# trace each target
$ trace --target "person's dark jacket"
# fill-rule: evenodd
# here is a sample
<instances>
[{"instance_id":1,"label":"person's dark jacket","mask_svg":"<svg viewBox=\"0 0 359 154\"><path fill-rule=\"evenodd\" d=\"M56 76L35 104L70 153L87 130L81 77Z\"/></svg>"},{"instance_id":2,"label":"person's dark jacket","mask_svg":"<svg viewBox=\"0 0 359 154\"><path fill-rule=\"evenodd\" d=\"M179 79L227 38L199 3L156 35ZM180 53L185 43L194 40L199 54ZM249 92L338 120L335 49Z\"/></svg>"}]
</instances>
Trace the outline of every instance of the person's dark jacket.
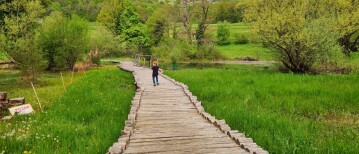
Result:
<instances>
[{"instance_id":1,"label":"person's dark jacket","mask_svg":"<svg viewBox=\"0 0 359 154\"><path fill-rule=\"evenodd\" d=\"M152 67L153 73L152 71L152 76L158 76L159 67L158 66L154 66Z\"/></svg>"}]
</instances>

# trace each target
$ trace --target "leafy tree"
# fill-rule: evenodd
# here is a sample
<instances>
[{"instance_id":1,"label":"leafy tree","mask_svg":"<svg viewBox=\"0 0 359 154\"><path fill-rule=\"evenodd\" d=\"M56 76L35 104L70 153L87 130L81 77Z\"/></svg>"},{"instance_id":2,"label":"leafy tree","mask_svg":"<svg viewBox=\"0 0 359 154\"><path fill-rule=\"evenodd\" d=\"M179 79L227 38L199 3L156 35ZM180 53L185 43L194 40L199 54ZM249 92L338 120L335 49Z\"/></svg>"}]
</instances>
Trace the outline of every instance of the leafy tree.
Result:
<instances>
[{"instance_id":1,"label":"leafy tree","mask_svg":"<svg viewBox=\"0 0 359 154\"><path fill-rule=\"evenodd\" d=\"M0 48L8 54L15 63L17 68L22 72L22 75L26 76L34 81L37 77L36 75L38 71L42 70L42 61L43 61L41 53L35 48L33 40L34 39L35 29L39 26L40 20L42 16L45 11L39 0L31 1L15 0L10 2L2 4L2 9L6 10L6 14L4 17L4 24L1 28L1 42L2 46Z\"/></svg>"},{"instance_id":2,"label":"leafy tree","mask_svg":"<svg viewBox=\"0 0 359 154\"><path fill-rule=\"evenodd\" d=\"M227 21L231 23L235 23L243 20L243 15L242 10L238 9L236 6L238 2L217 2L219 3L215 3L213 7L216 9L212 9L216 12L212 15L214 15L214 23Z\"/></svg>"},{"instance_id":3,"label":"leafy tree","mask_svg":"<svg viewBox=\"0 0 359 154\"><path fill-rule=\"evenodd\" d=\"M179 11L182 23L186 31L188 43L191 44L192 44L192 23L191 19L192 15L192 10L190 6L190 0L182 0L182 2L178 1L176 2L181 4L181 8L180 11Z\"/></svg>"},{"instance_id":4,"label":"leafy tree","mask_svg":"<svg viewBox=\"0 0 359 154\"><path fill-rule=\"evenodd\" d=\"M85 21L77 16L74 16L70 19L68 19L59 12L52 12L45 20L43 25L37 34L36 39L39 47L43 52L48 62L47 70L55 71L60 70L72 69L79 58L86 52L88 39L88 27L86 21Z\"/></svg>"},{"instance_id":5,"label":"leafy tree","mask_svg":"<svg viewBox=\"0 0 359 154\"><path fill-rule=\"evenodd\" d=\"M163 7L158 9L151 15L146 23L147 27L148 27L151 34L151 40L153 40L153 43L157 46L163 38L164 37L164 33L169 29L169 20L167 12L168 10L165 9L168 7Z\"/></svg>"},{"instance_id":6,"label":"leafy tree","mask_svg":"<svg viewBox=\"0 0 359 154\"><path fill-rule=\"evenodd\" d=\"M120 33L120 36L122 40L122 44L123 42L127 48L132 45L136 45L138 50L144 52L150 45L149 33L146 26L145 25L141 23L140 18L136 11L135 11L133 7L129 6L128 8L127 6L121 15L120 18L121 23L118 28L118 33Z\"/></svg>"},{"instance_id":7,"label":"leafy tree","mask_svg":"<svg viewBox=\"0 0 359 154\"><path fill-rule=\"evenodd\" d=\"M344 49L344 54L350 57L350 53L354 51L357 51L359 46L359 0L336 0L338 1L333 1L331 6L335 6L328 10L334 12L337 19L337 21L336 25L341 34L339 41L340 45L342 45Z\"/></svg>"},{"instance_id":8,"label":"leafy tree","mask_svg":"<svg viewBox=\"0 0 359 154\"><path fill-rule=\"evenodd\" d=\"M230 28L228 22L221 22L218 24L217 33L217 44L222 45L226 45L230 44L230 39L229 41L230 33Z\"/></svg>"},{"instance_id":9,"label":"leafy tree","mask_svg":"<svg viewBox=\"0 0 359 154\"><path fill-rule=\"evenodd\" d=\"M201 46L205 44L205 33L206 29L208 26L209 25L207 20L208 20L209 11L212 1L205 0L201 0L200 4L199 5L201 11L200 16L200 20L198 25L196 34L197 46Z\"/></svg>"},{"instance_id":10,"label":"leafy tree","mask_svg":"<svg viewBox=\"0 0 359 154\"><path fill-rule=\"evenodd\" d=\"M96 18L101 8L101 4L103 0L52 0L51 4L50 5L50 11L61 11L66 16L71 17L72 14L75 14L91 22L96 21Z\"/></svg>"},{"instance_id":11,"label":"leafy tree","mask_svg":"<svg viewBox=\"0 0 359 154\"><path fill-rule=\"evenodd\" d=\"M12 53L13 57L16 61L16 68L20 70L23 77L24 75L25 79L31 79L33 83L37 77L37 73L45 69L46 63L44 60L42 53L35 47L35 43L33 38L23 38L25 37L18 39L15 45L14 46L14 52Z\"/></svg>"},{"instance_id":12,"label":"leafy tree","mask_svg":"<svg viewBox=\"0 0 359 154\"><path fill-rule=\"evenodd\" d=\"M132 27L141 23L140 18L138 14L134 9L132 6L127 6L121 14L119 18L120 18L120 23L117 30L118 30L119 35L120 34L127 29L131 28Z\"/></svg>"},{"instance_id":13,"label":"leafy tree","mask_svg":"<svg viewBox=\"0 0 359 154\"><path fill-rule=\"evenodd\" d=\"M98 26L96 29L96 30L91 31L91 36L89 45L89 49L94 50L95 50L97 47L99 51L99 55L102 57L108 57L119 56L124 53L124 48L123 50L117 41L116 42L115 36L107 27L103 26Z\"/></svg>"},{"instance_id":14,"label":"leafy tree","mask_svg":"<svg viewBox=\"0 0 359 154\"><path fill-rule=\"evenodd\" d=\"M285 67L295 73L304 73L311 72L314 63L319 61L325 55L330 55L338 51L338 45L336 41L338 37L337 33L334 28L334 20L321 12L330 6L326 3L320 3L326 0L313 1L311 0L272 1L252 0L242 0L240 7L244 8L245 18L252 23L254 31L262 38L265 43L270 45L274 49L273 51ZM324 42L319 40L327 40Z\"/></svg>"},{"instance_id":15,"label":"leafy tree","mask_svg":"<svg viewBox=\"0 0 359 154\"><path fill-rule=\"evenodd\" d=\"M102 5L101 9L97 17L97 21L104 24L106 26L115 34L118 35L119 33L118 34L119 25L121 24L120 17L125 7L129 6L130 4L131 3L127 0L108 0L110 1L105 1Z\"/></svg>"}]
</instances>

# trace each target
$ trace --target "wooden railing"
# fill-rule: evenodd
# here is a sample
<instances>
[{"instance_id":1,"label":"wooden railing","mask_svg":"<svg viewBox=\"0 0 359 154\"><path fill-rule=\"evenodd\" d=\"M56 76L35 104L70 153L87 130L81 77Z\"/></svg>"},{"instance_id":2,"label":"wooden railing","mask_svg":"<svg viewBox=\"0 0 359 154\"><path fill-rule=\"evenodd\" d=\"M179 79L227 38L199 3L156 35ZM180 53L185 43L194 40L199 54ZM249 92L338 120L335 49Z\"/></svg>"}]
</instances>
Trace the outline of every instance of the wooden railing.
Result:
<instances>
[{"instance_id":1,"label":"wooden railing","mask_svg":"<svg viewBox=\"0 0 359 154\"><path fill-rule=\"evenodd\" d=\"M151 67L152 65L152 63L155 59L158 63L159 58L152 55L148 55L134 54L133 57L133 62L138 66L146 66Z\"/></svg>"}]
</instances>

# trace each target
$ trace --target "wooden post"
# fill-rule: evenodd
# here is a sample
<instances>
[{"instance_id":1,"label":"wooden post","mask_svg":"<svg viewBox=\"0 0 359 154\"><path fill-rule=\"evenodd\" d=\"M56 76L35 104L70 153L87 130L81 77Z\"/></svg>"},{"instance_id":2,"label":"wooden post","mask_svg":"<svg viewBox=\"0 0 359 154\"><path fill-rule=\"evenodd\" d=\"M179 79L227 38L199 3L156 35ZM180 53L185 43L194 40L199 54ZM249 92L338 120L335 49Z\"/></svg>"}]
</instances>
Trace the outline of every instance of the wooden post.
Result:
<instances>
[{"instance_id":1,"label":"wooden post","mask_svg":"<svg viewBox=\"0 0 359 154\"><path fill-rule=\"evenodd\" d=\"M86 72L81 64L82 71L84 72L85 76L87 76Z\"/></svg>"},{"instance_id":2,"label":"wooden post","mask_svg":"<svg viewBox=\"0 0 359 154\"><path fill-rule=\"evenodd\" d=\"M74 71L74 67L72 71L71 83L70 84L74 83L73 82Z\"/></svg>"},{"instance_id":3,"label":"wooden post","mask_svg":"<svg viewBox=\"0 0 359 154\"><path fill-rule=\"evenodd\" d=\"M7 97L7 93L5 92L0 92L0 101L6 101Z\"/></svg>"},{"instance_id":4,"label":"wooden post","mask_svg":"<svg viewBox=\"0 0 359 154\"><path fill-rule=\"evenodd\" d=\"M150 62L149 67L151 67L152 63L152 55L150 58Z\"/></svg>"},{"instance_id":5,"label":"wooden post","mask_svg":"<svg viewBox=\"0 0 359 154\"><path fill-rule=\"evenodd\" d=\"M140 57L141 58L139 54L138 57L138 66L140 66L141 61Z\"/></svg>"},{"instance_id":6,"label":"wooden post","mask_svg":"<svg viewBox=\"0 0 359 154\"><path fill-rule=\"evenodd\" d=\"M41 112L43 112L43 109L41 104L39 100L39 98L36 91L34 86L32 82L31 83L33 89L38 102Z\"/></svg>"},{"instance_id":7,"label":"wooden post","mask_svg":"<svg viewBox=\"0 0 359 154\"><path fill-rule=\"evenodd\" d=\"M63 76L61 71L60 73L63 85L64 91L66 92L65 84L64 81Z\"/></svg>"},{"instance_id":8,"label":"wooden post","mask_svg":"<svg viewBox=\"0 0 359 154\"><path fill-rule=\"evenodd\" d=\"M144 57L144 66L146 66L146 57Z\"/></svg>"}]
</instances>

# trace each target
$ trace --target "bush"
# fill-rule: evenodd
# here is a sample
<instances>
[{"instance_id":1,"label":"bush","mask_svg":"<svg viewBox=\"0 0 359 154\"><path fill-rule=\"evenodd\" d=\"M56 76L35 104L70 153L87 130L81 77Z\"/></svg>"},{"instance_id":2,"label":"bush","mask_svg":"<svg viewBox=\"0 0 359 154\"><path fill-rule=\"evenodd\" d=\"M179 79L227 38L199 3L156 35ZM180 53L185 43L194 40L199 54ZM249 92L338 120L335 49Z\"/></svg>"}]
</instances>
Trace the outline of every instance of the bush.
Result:
<instances>
[{"instance_id":1,"label":"bush","mask_svg":"<svg viewBox=\"0 0 359 154\"><path fill-rule=\"evenodd\" d=\"M159 46L151 48L152 52L153 55L159 57L169 57L173 60L173 56L176 55L176 61L179 60L195 59L196 58L195 53L196 53L195 49L196 50L194 46L188 44L188 43L177 40L168 40L168 41L161 43Z\"/></svg>"},{"instance_id":2,"label":"bush","mask_svg":"<svg viewBox=\"0 0 359 154\"><path fill-rule=\"evenodd\" d=\"M50 14L50 16L46 17L42 26L39 30L36 35L36 41L38 46L44 54L45 57L48 62L47 70L55 71L62 70L72 70L77 60L86 53L88 42L88 27L86 21L76 16L73 16L69 19L60 12L54 12Z\"/></svg>"},{"instance_id":3,"label":"bush","mask_svg":"<svg viewBox=\"0 0 359 154\"><path fill-rule=\"evenodd\" d=\"M218 24L217 35L217 44L220 45L226 45L230 44L230 39L229 41L230 33L230 28L228 22L221 22Z\"/></svg>"},{"instance_id":4,"label":"bush","mask_svg":"<svg viewBox=\"0 0 359 154\"><path fill-rule=\"evenodd\" d=\"M99 53L100 57L116 57L121 56L125 54L125 50L119 45L118 41L116 41L115 37L109 29L104 26L98 26L96 29L96 30L91 31L90 38L89 49L93 50L97 48L99 49Z\"/></svg>"},{"instance_id":5,"label":"bush","mask_svg":"<svg viewBox=\"0 0 359 154\"><path fill-rule=\"evenodd\" d=\"M97 65L98 66L102 65L101 64L101 58L98 56L94 57L92 57L91 60L92 63Z\"/></svg>"},{"instance_id":6,"label":"bush","mask_svg":"<svg viewBox=\"0 0 359 154\"><path fill-rule=\"evenodd\" d=\"M234 35L234 43L237 44L247 44L249 41L247 35L248 34L242 33L238 33Z\"/></svg>"},{"instance_id":7,"label":"bush","mask_svg":"<svg viewBox=\"0 0 359 154\"><path fill-rule=\"evenodd\" d=\"M214 48L214 46L201 46L201 48L200 46L196 52L196 59L202 59L215 60L224 59L224 57L218 49Z\"/></svg>"}]
</instances>

